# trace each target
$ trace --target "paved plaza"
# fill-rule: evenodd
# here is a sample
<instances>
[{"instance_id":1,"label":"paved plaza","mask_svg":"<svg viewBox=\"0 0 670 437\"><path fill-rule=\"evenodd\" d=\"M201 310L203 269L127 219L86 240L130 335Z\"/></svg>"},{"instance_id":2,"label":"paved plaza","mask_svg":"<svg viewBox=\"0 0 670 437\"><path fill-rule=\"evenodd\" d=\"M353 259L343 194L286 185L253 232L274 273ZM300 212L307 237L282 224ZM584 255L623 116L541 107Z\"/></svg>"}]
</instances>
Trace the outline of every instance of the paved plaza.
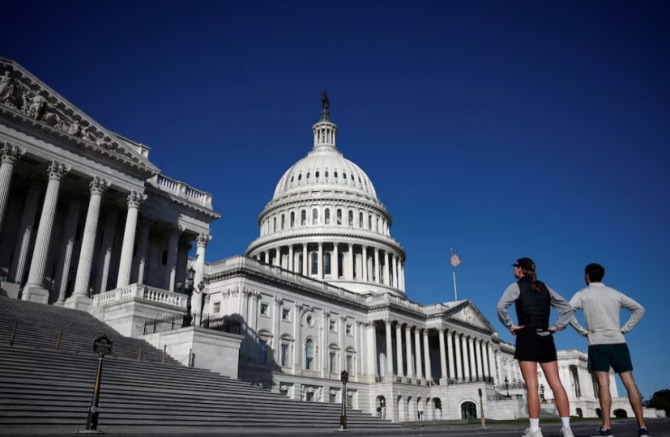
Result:
<instances>
[{"instance_id":1,"label":"paved plaza","mask_svg":"<svg viewBox=\"0 0 670 437\"><path fill-rule=\"evenodd\" d=\"M184 437L208 435L257 437L270 436L295 436L300 437L333 435L338 436L377 437L410 436L414 437L429 436L484 436L507 437L522 437L525 425L513 424L491 424L484 428L479 425L453 425L427 426L423 428L407 427L395 430L361 430L349 429L343 432L339 430L308 430L237 428L204 428L194 427L191 431L174 433L168 428L139 429L129 428L121 432L117 430L105 432L105 426L99 426L105 436L124 437L155 436ZM82 434L78 429L64 427L50 430L32 430L24 428L20 430L0 429L0 435L7 436L45 436ZM631 419L614 421L613 427L616 437L637 437L637 427L635 421ZM652 437L670 437L670 419L652 419L647 421ZM572 427L576 437L587 437L597 428L598 421L574 423ZM559 426L555 423L545 423L543 427L544 437L559 436Z\"/></svg>"}]
</instances>

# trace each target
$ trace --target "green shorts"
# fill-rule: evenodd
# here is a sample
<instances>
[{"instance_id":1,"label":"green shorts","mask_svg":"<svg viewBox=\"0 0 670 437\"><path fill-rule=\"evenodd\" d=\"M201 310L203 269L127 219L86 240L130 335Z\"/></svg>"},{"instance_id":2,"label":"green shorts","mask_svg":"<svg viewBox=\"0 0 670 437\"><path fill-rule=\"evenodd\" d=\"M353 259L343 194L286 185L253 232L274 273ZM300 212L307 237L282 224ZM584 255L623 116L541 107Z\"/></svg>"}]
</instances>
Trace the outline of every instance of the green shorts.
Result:
<instances>
[{"instance_id":1,"label":"green shorts","mask_svg":"<svg viewBox=\"0 0 670 437\"><path fill-rule=\"evenodd\" d=\"M609 372L610 367L617 373L632 371L633 367L628 347L626 343L621 343L617 344L606 344L590 345L588 348L588 369L591 371L598 371Z\"/></svg>"}]
</instances>

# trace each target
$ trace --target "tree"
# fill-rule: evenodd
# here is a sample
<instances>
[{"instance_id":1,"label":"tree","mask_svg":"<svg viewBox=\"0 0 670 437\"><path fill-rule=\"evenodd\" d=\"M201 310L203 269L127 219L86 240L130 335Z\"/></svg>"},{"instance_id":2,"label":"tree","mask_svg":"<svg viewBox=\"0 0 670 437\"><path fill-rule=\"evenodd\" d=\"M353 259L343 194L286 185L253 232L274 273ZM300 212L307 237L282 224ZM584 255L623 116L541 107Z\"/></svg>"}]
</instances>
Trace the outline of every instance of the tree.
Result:
<instances>
[{"instance_id":1,"label":"tree","mask_svg":"<svg viewBox=\"0 0 670 437\"><path fill-rule=\"evenodd\" d=\"M658 409L665 410L666 416L670 416L670 389L664 389L654 393L651 398L648 402L648 406Z\"/></svg>"}]
</instances>

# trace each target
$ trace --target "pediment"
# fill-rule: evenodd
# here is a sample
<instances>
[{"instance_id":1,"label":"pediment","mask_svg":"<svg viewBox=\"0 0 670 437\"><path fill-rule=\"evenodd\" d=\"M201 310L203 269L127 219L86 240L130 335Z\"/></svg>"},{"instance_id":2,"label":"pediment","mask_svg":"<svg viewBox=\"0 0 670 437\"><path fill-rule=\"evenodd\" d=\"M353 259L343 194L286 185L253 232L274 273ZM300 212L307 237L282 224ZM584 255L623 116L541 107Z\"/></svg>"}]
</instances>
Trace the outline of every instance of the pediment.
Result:
<instances>
[{"instance_id":1,"label":"pediment","mask_svg":"<svg viewBox=\"0 0 670 437\"><path fill-rule=\"evenodd\" d=\"M0 57L0 109L10 111L12 117L20 119L74 141L105 156L113 158L151 174L160 172L148 159L141 145L132 142L106 129L73 105L15 62Z\"/></svg>"},{"instance_id":2,"label":"pediment","mask_svg":"<svg viewBox=\"0 0 670 437\"><path fill-rule=\"evenodd\" d=\"M480 329L490 331L495 331L490 323L481 313L471 301L467 300L449 310L449 319Z\"/></svg>"}]
</instances>

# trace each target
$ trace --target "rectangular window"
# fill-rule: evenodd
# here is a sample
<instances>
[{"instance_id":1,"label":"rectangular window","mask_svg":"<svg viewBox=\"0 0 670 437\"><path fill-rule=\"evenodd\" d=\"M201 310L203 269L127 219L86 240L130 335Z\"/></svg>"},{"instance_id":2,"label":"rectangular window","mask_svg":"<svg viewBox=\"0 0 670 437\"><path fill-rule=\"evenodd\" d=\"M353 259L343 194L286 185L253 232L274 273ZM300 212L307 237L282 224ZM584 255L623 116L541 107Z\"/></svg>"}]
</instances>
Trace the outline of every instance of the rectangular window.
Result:
<instances>
[{"instance_id":1,"label":"rectangular window","mask_svg":"<svg viewBox=\"0 0 670 437\"><path fill-rule=\"evenodd\" d=\"M260 314L263 315L268 315L269 305L270 304L265 303L261 303L260 308Z\"/></svg>"},{"instance_id":2,"label":"rectangular window","mask_svg":"<svg viewBox=\"0 0 670 437\"><path fill-rule=\"evenodd\" d=\"M353 408L353 393L347 393L347 394L346 400L347 408Z\"/></svg>"},{"instance_id":3,"label":"rectangular window","mask_svg":"<svg viewBox=\"0 0 670 437\"><path fill-rule=\"evenodd\" d=\"M336 367L337 359L337 353L333 351L332 350L329 354L329 372L332 373L336 373L337 371L337 365Z\"/></svg>"},{"instance_id":4,"label":"rectangular window","mask_svg":"<svg viewBox=\"0 0 670 437\"><path fill-rule=\"evenodd\" d=\"M336 393L331 391L329 394L329 402L331 403L335 403L337 402L337 398Z\"/></svg>"},{"instance_id":5,"label":"rectangular window","mask_svg":"<svg viewBox=\"0 0 670 437\"><path fill-rule=\"evenodd\" d=\"M220 312L221 304L220 302L215 302L213 305L213 311L215 314Z\"/></svg>"},{"instance_id":6,"label":"rectangular window","mask_svg":"<svg viewBox=\"0 0 670 437\"><path fill-rule=\"evenodd\" d=\"M285 397L289 397L289 391L287 387L283 387L281 388L280 389L280 394Z\"/></svg>"},{"instance_id":7,"label":"rectangular window","mask_svg":"<svg viewBox=\"0 0 670 437\"><path fill-rule=\"evenodd\" d=\"M346 327L346 335L347 335L351 336L353 333L353 328L351 324L347 324Z\"/></svg>"},{"instance_id":8,"label":"rectangular window","mask_svg":"<svg viewBox=\"0 0 670 437\"><path fill-rule=\"evenodd\" d=\"M282 343L281 346L281 366L284 367L288 367L289 365L289 344L287 343Z\"/></svg>"},{"instance_id":9,"label":"rectangular window","mask_svg":"<svg viewBox=\"0 0 670 437\"><path fill-rule=\"evenodd\" d=\"M306 401L311 402L315 401L314 400L314 393L312 392L306 392Z\"/></svg>"},{"instance_id":10,"label":"rectangular window","mask_svg":"<svg viewBox=\"0 0 670 437\"><path fill-rule=\"evenodd\" d=\"M330 320L329 323L329 329L331 332L335 332L336 330L336 322L334 320Z\"/></svg>"},{"instance_id":11,"label":"rectangular window","mask_svg":"<svg viewBox=\"0 0 670 437\"><path fill-rule=\"evenodd\" d=\"M346 357L346 365L347 371L349 374L353 374L354 372L354 356L351 354L347 354Z\"/></svg>"},{"instance_id":12,"label":"rectangular window","mask_svg":"<svg viewBox=\"0 0 670 437\"><path fill-rule=\"evenodd\" d=\"M285 308L283 308L282 311L282 320L287 321L289 321L290 317L290 310Z\"/></svg>"}]
</instances>

